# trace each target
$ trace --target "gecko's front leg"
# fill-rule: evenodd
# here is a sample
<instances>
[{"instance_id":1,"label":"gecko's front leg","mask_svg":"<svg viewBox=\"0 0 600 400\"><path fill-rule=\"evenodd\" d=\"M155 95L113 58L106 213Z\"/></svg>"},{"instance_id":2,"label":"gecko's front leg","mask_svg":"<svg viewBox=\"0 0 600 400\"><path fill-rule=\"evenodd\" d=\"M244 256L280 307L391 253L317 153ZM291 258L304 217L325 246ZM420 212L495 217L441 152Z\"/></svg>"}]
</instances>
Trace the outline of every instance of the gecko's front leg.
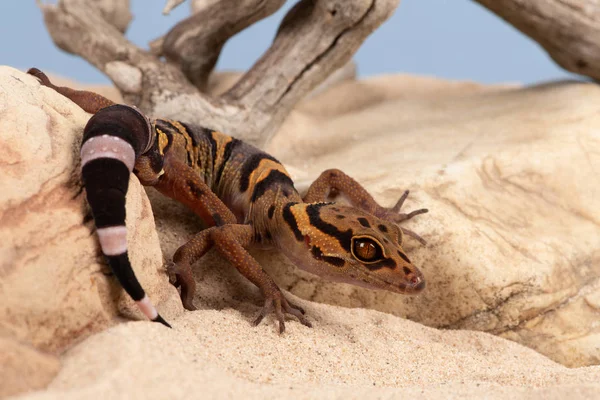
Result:
<instances>
[{"instance_id":1,"label":"gecko's front leg","mask_svg":"<svg viewBox=\"0 0 600 400\"><path fill-rule=\"evenodd\" d=\"M401 208L409 193L407 189L394 206L389 208L379 205L361 184L340 170L336 169L330 169L325 171L312 183L303 199L306 202L315 202L326 201L329 196L341 194L355 207L361 209L382 219L398 224L420 214L427 213L428 209L420 209L407 213L400 213ZM402 233L409 235L423 244L427 242L414 232L401 226Z\"/></svg>"},{"instance_id":2,"label":"gecko's front leg","mask_svg":"<svg viewBox=\"0 0 600 400\"><path fill-rule=\"evenodd\" d=\"M254 242L254 230L251 225L233 224L229 224L217 227L213 227L201 232L187 243L178 249L174 257L178 279L182 284L182 300L189 305L194 293L189 289L195 286L190 268L191 264L200 258L213 246L232 264L237 268L239 272L258 287L265 299L264 307L253 324L258 325L266 315L274 312L279 322L280 334L285 331L284 314L294 315L304 326L312 327L311 323L304 316L304 310L288 301L273 280L263 269L257 261L245 250ZM184 300L184 285L186 296Z\"/></svg>"}]
</instances>

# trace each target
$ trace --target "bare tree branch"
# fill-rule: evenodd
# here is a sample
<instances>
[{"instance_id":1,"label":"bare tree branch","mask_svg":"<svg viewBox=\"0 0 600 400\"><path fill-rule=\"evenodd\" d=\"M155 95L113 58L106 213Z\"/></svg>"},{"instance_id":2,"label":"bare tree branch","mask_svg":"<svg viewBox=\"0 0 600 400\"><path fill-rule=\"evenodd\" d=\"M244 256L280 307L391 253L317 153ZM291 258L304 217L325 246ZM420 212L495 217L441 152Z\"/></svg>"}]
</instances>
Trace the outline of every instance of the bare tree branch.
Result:
<instances>
[{"instance_id":1,"label":"bare tree branch","mask_svg":"<svg viewBox=\"0 0 600 400\"><path fill-rule=\"evenodd\" d=\"M195 14L175 25L165 37L161 45L161 52L167 59L180 65L182 70L189 80L201 90L205 90L209 76L215 65L223 47L227 40L239 32L258 21L272 14L282 6L285 0L203 0L194 7Z\"/></svg>"},{"instance_id":2,"label":"bare tree branch","mask_svg":"<svg viewBox=\"0 0 600 400\"><path fill-rule=\"evenodd\" d=\"M289 12L283 20L274 43L261 58L234 87L224 94L223 98L232 102L237 102L247 108L253 109L255 113L271 115L271 122L264 128L269 138L296 103L336 70L348 62L367 36L392 15L400 0L367 0L361 1L323 0L319 1L301 0Z\"/></svg>"},{"instance_id":3,"label":"bare tree branch","mask_svg":"<svg viewBox=\"0 0 600 400\"><path fill-rule=\"evenodd\" d=\"M351 60L335 71L330 75L319 85L312 90L305 98L310 98L319 94L330 88L335 86L343 82L355 79L357 74L357 67L354 61Z\"/></svg>"},{"instance_id":4,"label":"bare tree branch","mask_svg":"<svg viewBox=\"0 0 600 400\"><path fill-rule=\"evenodd\" d=\"M132 16L130 10L130 0L97 0L92 4L97 7L106 21L107 21L121 32L125 33L130 22L131 22Z\"/></svg>"},{"instance_id":5,"label":"bare tree branch","mask_svg":"<svg viewBox=\"0 0 600 400\"><path fill-rule=\"evenodd\" d=\"M55 43L62 49L68 52L79 55L108 75L122 93L125 102L136 105L149 115L161 115L165 117L180 118L192 122L212 126L218 129L228 128L228 121L237 119L230 114L236 114L237 109L233 106L223 107L223 102L203 96L198 91L185 77L176 65L162 62L153 55L142 50L130 42L98 12L90 8L83 0L62 0L56 5L43 5L42 9L47 27Z\"/></svg>"},{"instance_id":6,"label":"bare tree branch","mask_svg":"<svg viewBox=\"0 0 600 400\"><path fill-rule=\"evenodd\" d=\"M540 44L559 65L569 71L600 80L600 3L596 1L574 0L475 0L501 17Z\"/></svg>"},{"instance_id":7,"label":"bare tree branch","mask_svg":"<svg viewBox=\"0 0 600 400\"><path fill-rule=\"evenodd\" d=\"M301 0L286 16L271 47L255 65L228 91L216 98L202 94L183 72L198 71L204 81L212 68L223 43L234 32L275 11L282 4L281 0L245 0L229 7L215 7L215 0L205 0L205 10L212 10L211 18L222 22L235 20L234 29L216 24L196 31L193 26L181 23L178 27L188 27L180 32L174 28L161 46L170 54L170 60L164 62L155 54L142 50L125 39L121 32L110 23L97 8L89 6L94 0L60 0L58 5L42 5L47 27L55 43L64 50L81 56L108 75L119 89L127 103L136 105L149 115L179 119L220 130L239 137L259 146L264 146L296 104L342 66L347 65L334 80L352 78L354 71L349 61L364 39L393 13L400 0ZM187 52L196 46L209 46L212 39L212 47L207 53L213 56L205 57ZM250 13L248 8L231 12L241 4L259 6L257 13ZM208 18L201 8L191 19L197 23ZM170 50L179 49L179 53Z\"/></svg>"},{"instance_id":8,"label":"bare tree branch","mask_svg":"<svg viewBox=\"0 0 600 400\"><path fill-rule=\"evenodd\" d=\"M184 2L186 1L184 0L168 0L164 7L162 12L164 15L168 15L172 10Z\"/></svg>"}]
</instances>

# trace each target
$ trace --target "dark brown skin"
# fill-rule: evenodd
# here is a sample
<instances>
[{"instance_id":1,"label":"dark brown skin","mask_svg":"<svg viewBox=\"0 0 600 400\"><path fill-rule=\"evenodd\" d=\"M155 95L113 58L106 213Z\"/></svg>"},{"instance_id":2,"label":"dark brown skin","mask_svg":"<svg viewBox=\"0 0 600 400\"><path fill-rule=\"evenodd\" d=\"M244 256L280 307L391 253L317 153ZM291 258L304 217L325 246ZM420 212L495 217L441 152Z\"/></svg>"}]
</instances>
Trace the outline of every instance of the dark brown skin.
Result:
<instances>
[{"instance_id":1,"label":"dark brown skin","mask_svg":"<svg viewBox=\"0 0 600 400\"><path fill-rule=\"evenodd\" d=\"M360 184L339 170L327 170L312 184L304 198L298 194L285 168L274 158L250 145L216 131L175 121L157 119L150 122L149 149L137 157L133 171L144 185L153 186L162 193L188 206L210 226L178 249L169 268L174 284L181 289L181 298L185 309L194 310L193 300L196 286L191 269L192 265L214 246L238 271L259 288L265 299L265 304L254 324L260 323L265 316L274 311L279 322L280 332L285 330L284 314L294 315L304 325L311 326L302 309L288 301L273 280L246 250L253 245L277 247L300 267L325 278L371 288L410 294L421 292L425 285L423 274L411 262L402 247L404 233L424 243L423 238L397 225L428 210L422 209L407 213L399 213L408 190L393 208L381 207ZM94 113L113 103L97 94L53 86L40 70L31 72L45 85L68 97L87 111ZM352 206L324 202L334 195L343 195Z\"/></svg>"}]
</instances>

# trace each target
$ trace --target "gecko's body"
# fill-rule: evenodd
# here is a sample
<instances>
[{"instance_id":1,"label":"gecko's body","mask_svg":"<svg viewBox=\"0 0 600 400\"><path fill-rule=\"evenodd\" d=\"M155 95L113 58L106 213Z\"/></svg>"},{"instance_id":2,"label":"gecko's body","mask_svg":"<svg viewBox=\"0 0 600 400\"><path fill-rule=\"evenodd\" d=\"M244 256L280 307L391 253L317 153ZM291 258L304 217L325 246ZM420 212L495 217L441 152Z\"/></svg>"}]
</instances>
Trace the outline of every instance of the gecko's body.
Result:
<instances>
[{"instance_id":1,"label":"gecko's body","mask_svg":"<svg viewBox=\"0 0 600 400\"><path fill-rule=\"evenodd\" d=\"M149 318L168 325L156 311L133 274L127 253L125 218L125 194L130 173L134 172L142 184L155 187L162 193L188 206L210 226L181 247L175 254L170 269L176 286L181 287L181 299L186 309L194 309L193 300L196 285L191 272L192 264L214 246L247 278L259 287L265 298L265 305L256 322L272 311L276 314L283 332L283 313L295 315L303 324L310 326L302 309L290 303L270 277L246 250L251 245L271 246L279 249L300 267L327 279L402 293L417 293L424 288L423 275L410 261L401 246L404 232L417 237L413 232L400 228L397 224L427 210L418 210L408 214L398 213L407 192L393 209L379 206L360 184L338 170L326 170L311 186L303 199L295 189L292 180L282 164L266 153L244 142L213 130L164 119L149 120L132 107L117 105L93 93L55 87L40 70L31 69L30 73L38 77L43 84L67 96L87 111L95 114L85 128L81 151L84 183L95 220L102 249L120 282ZM323 202L331 195L344 194L351 206Z\"/></svg>"}]
</instances>

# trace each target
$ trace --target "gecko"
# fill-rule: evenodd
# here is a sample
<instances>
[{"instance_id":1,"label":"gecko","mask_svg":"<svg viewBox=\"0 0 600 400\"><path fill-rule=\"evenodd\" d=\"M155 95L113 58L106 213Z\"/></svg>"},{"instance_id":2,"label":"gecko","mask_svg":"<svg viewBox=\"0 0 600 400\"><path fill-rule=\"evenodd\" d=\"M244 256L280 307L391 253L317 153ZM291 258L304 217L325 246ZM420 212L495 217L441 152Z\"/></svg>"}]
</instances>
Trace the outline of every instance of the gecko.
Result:
<instances>
[{"instance_id":1,"label":"gecko","mask_svg":"<svg viewBox=\"0 0 600 400\"><path fill-rule=\"evenodd\" d=\"M193 300L197 286L190 267L213 247L245 277L258 287L264 299L264 304L253 324L257 325L268 315L274 312L281 334L285 331L284 317L289 314L308 327L312 326L301 307L288 300L275 282L246 249L256 245L277 248L300 268L328 280L399 293L416 294L425 288L424 274L411 262L402 246L406 234L425 244L419 234L398 225L429 210L420 209L407 213L400 212L409 192L405 191L393 207L381 207L362 185L338 169L327 169L312 183L303 197L297 191L289 174L278 160L254 146L218 131L169 119L150 119L134 107L116 103L96 93L56 86L36 67L27 72L37 78L41 84L65 96L92 115L84 129L80 151L82 180L95 224L100 247L115 277L148 319L172 327L157 311L136 277L128 256L125 205L130 175L135 174L142 185L155 187L159 192L187 206L209 226L194 236L177 250L167 268L171 281L179 290L183 307L188 310L196 310ZM337 196L345 198L346 204L329 200Z\"/></svg>"}]
</instances>

